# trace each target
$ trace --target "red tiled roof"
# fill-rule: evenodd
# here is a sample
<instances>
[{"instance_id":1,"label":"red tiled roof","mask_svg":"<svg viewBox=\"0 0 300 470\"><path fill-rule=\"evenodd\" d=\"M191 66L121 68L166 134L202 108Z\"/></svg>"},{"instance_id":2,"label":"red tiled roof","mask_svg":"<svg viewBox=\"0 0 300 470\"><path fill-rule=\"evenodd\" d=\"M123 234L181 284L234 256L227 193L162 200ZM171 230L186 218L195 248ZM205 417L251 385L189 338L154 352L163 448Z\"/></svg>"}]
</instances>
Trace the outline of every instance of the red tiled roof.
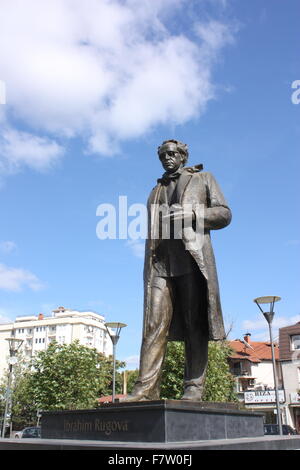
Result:
<instances>
[{"instance_id":1,"label":"red tiled roof","mask_svg":"<svg viewBox=\"0 0 300 470\"><path fill-rule=\"evenodd\" d=\"M243 341L239 340L228 341L233 352L230 356L231 359L249 360L250 362L257 363L261 362L265 360L272 361L272 355L271 346L270 342L261 342L249 341L249 347L247 347ZM274 351L276 360L279 360L279 350L278 345L275 344Z\"/></svg>"}]
</instances>

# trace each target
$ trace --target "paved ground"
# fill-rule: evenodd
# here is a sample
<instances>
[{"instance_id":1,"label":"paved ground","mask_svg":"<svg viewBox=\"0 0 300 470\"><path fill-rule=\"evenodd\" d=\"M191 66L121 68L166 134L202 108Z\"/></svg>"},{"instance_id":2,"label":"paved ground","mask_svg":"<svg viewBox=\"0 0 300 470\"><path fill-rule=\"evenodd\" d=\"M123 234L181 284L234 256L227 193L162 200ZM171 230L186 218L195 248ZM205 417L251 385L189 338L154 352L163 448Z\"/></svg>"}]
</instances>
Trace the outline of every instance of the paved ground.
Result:
<instances>
[{"instance_id":1,"label":"paved ground","mask_svg":"<svg viewBox=\"0 0 300 470\"><path fill-rule=\"evenodd\" d=\"M294 450L300 450L300 436L263 436L263 437L220 440L165 443L106 442L100 441L76 440L44 439L0 439L0 450L86 450L129 451L157 451L161 450L178 451L182 450L186 451L201 450Z\"/></svg>"}]
</instances>

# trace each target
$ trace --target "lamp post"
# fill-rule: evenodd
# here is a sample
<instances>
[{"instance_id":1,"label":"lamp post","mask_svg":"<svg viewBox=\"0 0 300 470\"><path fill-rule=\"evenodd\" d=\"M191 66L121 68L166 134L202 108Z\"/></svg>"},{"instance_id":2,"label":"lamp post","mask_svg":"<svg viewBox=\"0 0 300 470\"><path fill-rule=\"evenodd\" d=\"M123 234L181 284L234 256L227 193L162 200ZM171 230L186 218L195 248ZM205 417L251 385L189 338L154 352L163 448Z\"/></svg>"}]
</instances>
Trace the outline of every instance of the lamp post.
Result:
<instances>
[{"instance_id":1,"label":"lamp post","mask_svg":"<svg viewBox=\"0 0 300 470\"><path fill-rule=\"evenodd\" d=\"M280 408L278 386L278 380L277 376L275 356L273 339L272 330L272 323L274 316L274 303L282 299L277 296L265 296L254 299L254 301L257 305L267 321L268 322L270 339L272 355L273 370L274 384L276 401L277 417L277 421L279 428L279 434L281 435L283 434L282 429L282 422ZM270 304L269 311L267 312L264 311L260 304Z\"/></svg>"},{"instance_id":2,"label":"lamp post","mask_svg":"<svg viewBox=\"0 0 300 470\"><path fill-rule=\"evenodd\" d=\"M109 335L112 341L113 345L113 384L112 399L112 403L116 402L115 401L115 384L116 366L115 361L116 363L116 346L118 342L120 335L121 329L127 326L125 323L115 322L108 322L110 323L105 323L106 328Z\"/></svg>"},{"instance_id":3,"label":"lamp post","mask_svg":"<svg viewBox=\"0 0 300 470\"><path fill-rule=\"evenodd\" d=\"M5 401L5 409L3 418L2 437L3 438L5 437L5 433L6 427L7 416L11 403L11 389L12 377L13 365L15 365L17 361L17 357L16 356L18 351L20 347L23 342L23 339L16 338L14 335L14 329L12 332L12 336L8 338L4 338L9 342L9 356L10 356L8 361L9 367L8 383Z\"/></svg>"}]
</instances>

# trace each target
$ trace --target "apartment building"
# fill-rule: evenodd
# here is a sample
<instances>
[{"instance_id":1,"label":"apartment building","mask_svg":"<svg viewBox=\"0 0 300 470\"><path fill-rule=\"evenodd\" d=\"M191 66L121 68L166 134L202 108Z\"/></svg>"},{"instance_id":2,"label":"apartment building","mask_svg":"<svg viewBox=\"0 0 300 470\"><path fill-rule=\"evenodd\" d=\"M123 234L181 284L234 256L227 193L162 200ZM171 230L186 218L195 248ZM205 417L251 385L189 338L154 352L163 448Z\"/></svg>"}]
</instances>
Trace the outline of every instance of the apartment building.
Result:
<instances>
[{"instance_id":1,"label":"apartment building","mask_svg":"<svg viewBox=\"0 0 300 470\"><path fill-rule=\"evenodd\" d=\"M34 316L23 316L17 317L13 323L0 324L0 375L1 377L7 368L7 360L9 355L8 344L5 338L10 337L13 330L16 337L24 340L20 349L28 360L38 351L45 350L52 341L56 341L61 344L69 344L75 340L79 340L80 344L94 348L107 356L112 354L112 342L106 330L104 317L94 312L87 311L83 312L60 307L52 312L52 316L45 316L41 314Z\"/></svg>"},{"instance_id":2,"label":"apartment building","mask_svg":"<svg viewBox=\"0 0 300 470\"><path fill-rule=\"evenodd\" d=\"M286 409L287 423L296 429L300 433L300 322L296 323L296 324L285 327L279 329L279 335L280 357L284 387L286 392Z\"/></svg>"}]
</instances>

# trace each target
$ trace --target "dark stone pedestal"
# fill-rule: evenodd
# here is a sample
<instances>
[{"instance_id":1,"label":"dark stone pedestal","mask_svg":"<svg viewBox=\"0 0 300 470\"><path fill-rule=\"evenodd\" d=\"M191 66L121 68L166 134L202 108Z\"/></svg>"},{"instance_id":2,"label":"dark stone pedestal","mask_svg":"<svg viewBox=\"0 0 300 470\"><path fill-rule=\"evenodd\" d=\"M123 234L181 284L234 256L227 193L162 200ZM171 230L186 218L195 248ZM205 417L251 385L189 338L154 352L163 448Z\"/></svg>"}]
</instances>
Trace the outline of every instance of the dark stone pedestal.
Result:
<instances>
[{"instance_id":1,"label":"dark stone pedestal","mask_svg":"<svg viewBox=\"0 0 300 470\"><path fill-rule=\"evenodd\" d=\"M164 400L160 401L106 404L97 409L69 411L43 412L41 424L42 438L49 439L70 439L133 442L163 442L198 441L205 440L263 436L263 415L239 409L229 404Z\"/></svg>"}]
</instances>

